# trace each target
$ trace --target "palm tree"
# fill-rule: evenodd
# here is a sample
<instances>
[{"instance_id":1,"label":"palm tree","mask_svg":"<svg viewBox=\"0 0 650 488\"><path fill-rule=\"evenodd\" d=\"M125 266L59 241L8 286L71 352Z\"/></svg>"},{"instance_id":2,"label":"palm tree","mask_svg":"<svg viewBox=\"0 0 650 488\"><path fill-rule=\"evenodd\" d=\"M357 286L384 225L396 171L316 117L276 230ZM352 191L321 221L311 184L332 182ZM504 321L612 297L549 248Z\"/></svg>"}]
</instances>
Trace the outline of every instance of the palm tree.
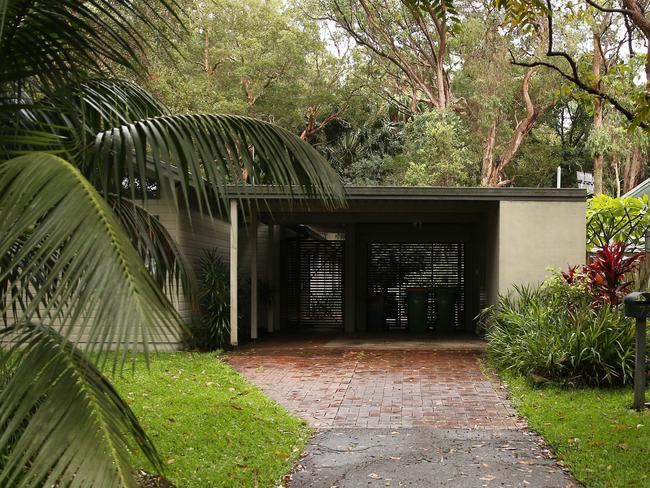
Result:
<instances>
[{"instance_id":1,"label":"palm tree","mask_svg":"<svg viewBox=\"0 0 650 488\"><path fill-rule=\"evenodd\" d=\"M335 174L314 149L283 129L250 118L209 114L175 115L137 84L111 78L113 68L142 74L141 52L151 37L162 43L169 41L165 33L179 20L176 0L0 0L0 312L0 340L6 347L0 351L0 486L136 486L130 459L134 450L142 451L156 470L164 470L154 446L129 408L100 371L108 360L114 374L134 359L135 348L147 351L159 335L182 325L167 295L188 289L187 270L173 240L136 200L147 201L145 187L152 180L179 188L177 198L188 201L192 194L206 213L224 198L225 184L244 183L244 173L257 183L275 183L290 193L296 189L331 202L341 199L342 189Z\"/></svg>"}]
</instances>

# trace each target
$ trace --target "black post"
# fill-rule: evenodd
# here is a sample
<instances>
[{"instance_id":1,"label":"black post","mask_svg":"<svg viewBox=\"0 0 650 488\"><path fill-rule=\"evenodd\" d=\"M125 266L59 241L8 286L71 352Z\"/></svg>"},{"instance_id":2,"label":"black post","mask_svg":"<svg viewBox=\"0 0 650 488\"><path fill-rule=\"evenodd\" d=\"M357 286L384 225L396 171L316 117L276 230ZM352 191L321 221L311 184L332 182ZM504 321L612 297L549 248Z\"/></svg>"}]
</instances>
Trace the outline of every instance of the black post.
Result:
<instances>
[{"instance_id":1,"label":"black post","mask_svg":"<svg viewBox=\"0 0 650 488\"><path fill-rule=\"evenodd\" d=\"M646 318L636 318L636 341L635 362L634 385L634 397L633 408L639 411L645 409L646 370L646 366L645 362L646 354Z\"/></svg>"}]
</instances>

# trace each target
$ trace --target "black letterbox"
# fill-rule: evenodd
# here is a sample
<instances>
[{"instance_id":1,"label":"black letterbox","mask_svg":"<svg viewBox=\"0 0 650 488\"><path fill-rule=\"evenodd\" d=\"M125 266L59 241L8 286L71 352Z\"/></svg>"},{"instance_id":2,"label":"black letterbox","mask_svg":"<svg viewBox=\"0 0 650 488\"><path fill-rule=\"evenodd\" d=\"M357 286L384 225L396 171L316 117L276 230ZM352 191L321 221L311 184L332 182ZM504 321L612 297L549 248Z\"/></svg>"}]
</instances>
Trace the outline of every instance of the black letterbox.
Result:
<instances>
[{"instance_id":1,"label":"black letterbox","mask_svg":"<svg viewBox=\"0 0 650 488\"><path fill-rule=\"evenodd\" d=\"M627 317L631 317L639 319L645 319L650 311L650 292L634 292L627 295L624 299L624 312Z\"/></svg>"}]
</instances>

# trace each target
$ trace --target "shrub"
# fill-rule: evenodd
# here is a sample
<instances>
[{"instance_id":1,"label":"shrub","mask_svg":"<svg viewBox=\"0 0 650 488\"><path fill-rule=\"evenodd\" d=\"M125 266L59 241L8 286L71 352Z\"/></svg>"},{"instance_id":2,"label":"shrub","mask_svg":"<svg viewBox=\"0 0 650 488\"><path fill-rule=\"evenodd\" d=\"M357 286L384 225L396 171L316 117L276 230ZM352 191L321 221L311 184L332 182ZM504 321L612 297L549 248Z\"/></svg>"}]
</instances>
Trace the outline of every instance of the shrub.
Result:
<instances>
[{"instance_id":1,"label":"shrub","mask_svg":"<svg viewBox=\"0 0 650 488\"><path fill-rule=\"evenodd\" d=\"M627 245L637 249L644 248L645 232L650 226L650 205L647 194L640 198L629 197L625 198L615 198L602 194L589 199L587 203L586 225L587 235L587 251L591 251L595 247L599 247L614 242L623 242Z\"/></svg>"},{"instance_id":2,"label":"shrub","mask_svg":"<svg viewBox=\"0 0 650 488\"><path fill-rule=\"evenodd\" d=\"M583 270L588 286L592 292L597 306L604 303L614 307L618 307L626 294L631 292L633 281L627 278L638 269L640 263L644 257L644 253L639 252L626 255L626 244L620 242L611 244L606 244L596 251L594 259L584 266Z\"/></svg>"},{"instance_id":3,"label":"shrub","mask_svg":"<svg viewBox=\"0 0 650 488\"><path fill-rule=\"evenodd\" d=\"M461 118L452 111L433 110L416 116L406 124L403 152L386 163L392 168L397 183L412 186L470 186L478 180L473 158L470 149L468 130Z\"/></svg>"},{"instance_id":4,"label":"shrub","mask_svg":"<svg viewBox=\"0 0 650 488\"><path fill-rule=\"evenodd\" d=\"M229 266L221 259L216 250L206 250L199 261L197 273L199 302L199 313L190 326L191 335L188 342L191 347L207 350L214 350L225 346L228 342L230 329L229 282Z\"/></svg>"},{"instance_id":5,"label":"shrub","mask_svg":"<svg viewBox=\"0 0 650 488\"><path fill-rule=\"evenodd\" d=\"M497 304L485 310L481 316L481 321L486 330L489 347L489 358L498 368L531 378L548 380L569 385L614 385L627 383L633 377L634 359L634 328L633 321L622 316L620 312L608 303L593 308L593 298L586 280L569 283L559 272L537 287L517 287L515 293L500 298Z\"/></svg>"},{"instance_id":6,"label":"shrub","mask_svg":"<svg viewBox=\"0 0 650 488\"><path fill-rule=\"evenodd\" d=\"M625 295L631 291L634 283L633 274L638 271L641 263L645 258L645 254L640 252L632 253L626 253L628 247L623 243L618 242L611 244L606 244L597 250L593 258L588 264L581 266L573 266L561 274L568 285L576 285L581 284L587 287L592 293L592 306L597 309L605 303L615 308L619 307Z\"/></svg>"}]
</instances>

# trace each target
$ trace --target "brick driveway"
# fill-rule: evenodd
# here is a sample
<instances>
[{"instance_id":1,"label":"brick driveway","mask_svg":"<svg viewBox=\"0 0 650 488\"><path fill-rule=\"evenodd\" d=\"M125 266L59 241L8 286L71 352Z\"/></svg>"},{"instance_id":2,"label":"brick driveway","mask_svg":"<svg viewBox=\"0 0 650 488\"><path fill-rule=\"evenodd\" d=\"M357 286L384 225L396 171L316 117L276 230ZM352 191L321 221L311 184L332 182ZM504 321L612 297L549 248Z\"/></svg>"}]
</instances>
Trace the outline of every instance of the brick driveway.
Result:
<instances>
[{"instance_id":1,"label":"brick driveway","mask_svg":"<svg viewBox=\"0 0 650 488\"><path fill-rule=\"evenodd\" d=\"M384 349L380 347L359 348L355 346L328 346L325 340L284 341L270 340L243 347L226 356L226 360L239 372L261 388L267 395L317 428L349 427L358 428L399 428L424 426L444 428L509 429L518 428L518 422L498 383L481 372L479 361L482 352L475 350L454 350L447 348Z\"/></svg>"}]
</instances>

